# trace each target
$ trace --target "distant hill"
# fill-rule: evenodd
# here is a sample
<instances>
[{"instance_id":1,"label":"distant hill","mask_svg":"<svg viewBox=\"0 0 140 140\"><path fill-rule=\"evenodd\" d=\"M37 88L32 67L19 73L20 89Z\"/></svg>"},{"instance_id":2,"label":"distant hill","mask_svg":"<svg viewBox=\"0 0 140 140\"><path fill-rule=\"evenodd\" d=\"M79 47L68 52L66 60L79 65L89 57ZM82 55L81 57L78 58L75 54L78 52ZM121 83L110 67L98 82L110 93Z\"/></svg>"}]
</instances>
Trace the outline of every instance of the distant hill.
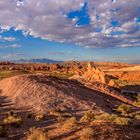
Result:
<instances>
[{"instance_id":1,"label":"distant hill","mask_svg":"<svg viewBox=\"0 0 140 140\"><path fill-rule=\"evenodd\" d=\"M43 59L28 59L30 60L24 59L14 60L11 62L18 63L61 63L64 61L59 61L45 58L41 58Z\"/></svg>"}]
</instances>

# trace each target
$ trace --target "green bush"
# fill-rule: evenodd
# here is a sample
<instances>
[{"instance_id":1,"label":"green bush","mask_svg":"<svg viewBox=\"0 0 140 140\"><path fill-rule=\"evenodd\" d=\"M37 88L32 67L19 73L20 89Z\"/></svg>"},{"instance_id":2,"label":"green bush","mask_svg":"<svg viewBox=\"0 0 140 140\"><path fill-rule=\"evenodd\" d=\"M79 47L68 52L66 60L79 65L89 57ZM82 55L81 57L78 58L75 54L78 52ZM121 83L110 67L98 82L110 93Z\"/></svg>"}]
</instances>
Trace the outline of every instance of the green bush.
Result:
<instances>
[{"instance_id":1,"label":"green bush","mask_svg":"<svg viewBox=\"0 0 140 140\"><path fill-rule=\"evenodd\" d=\"M15 127L21 126L21 125L23 122L22 118L17 116L9 116L3 120L3 123L6 124L11 124L13 126L17 126Z\"/></svg>"},{"instance_id":2,"label":"green bush","mask_svg":"<svg viewBox=\"0 0 140 140\"><path fill-rule=\"evenodd\" d=\"M123 104L119 106L118 105L117 111L121 112L122 114L126 114L130 112L131 112L131 108L128 106Z\"/></svg>"},{"instance_id":3,"label":"green bush","mask_svg":"<svg viewBox=\"0 0 140 140\"><path fill-rule=\"evenodd\" d=\"M85 113L81 119L79 120L82 122L91 122L95 119L95 115L92 111L89 111L85 112Z\"/></svg>"},{"instance_id":4,"label":"green bush","mask_svg":"<svg viewBox=\"0 0 140 140\"><path fill-rule=\"evenodd\" d=\"M107 113L103 113L99 115L97 115L95 116L95 120L102 120L108 122L112 122L119 116L112 114L111 115Z\"/></svg>"},{"instance_id":5,"label":"green bush","mask_svg":"<svg viewBox=\"0 0 140 140\"><path fill-rule=\"evenodd\" d=\"M27 140L50 140L46 131L41 129L32 128L28 131L30 132L27 134Z\"/></svg>"},{"instance_id":6,"label":"green bush","mask_svg":"<svg viewBox=\"0 0 140 140\"><path fill-rule=\"evenodd\" d=\"M93 129L90 127L86 127L88 128L85 128L81 131L80 140L89 140L93 139Z\"/></svg>"}]
</instances>

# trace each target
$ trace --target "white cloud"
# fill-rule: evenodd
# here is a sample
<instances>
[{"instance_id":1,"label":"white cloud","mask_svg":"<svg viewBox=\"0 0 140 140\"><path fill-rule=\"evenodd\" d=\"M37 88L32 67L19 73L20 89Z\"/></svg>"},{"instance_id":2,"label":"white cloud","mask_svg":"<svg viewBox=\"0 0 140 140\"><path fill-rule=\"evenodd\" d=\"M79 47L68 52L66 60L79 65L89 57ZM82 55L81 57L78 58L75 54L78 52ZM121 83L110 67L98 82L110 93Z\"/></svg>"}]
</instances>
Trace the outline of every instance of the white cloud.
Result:
<instances>
[{"instance_id":1,"label":"white cloud","mask_svg":"<svg viewBox=\"0 0 140 140\"><path fill-rule=\"evenodd\" d=\"M14 37L2 37L0 34L0 41L7 41L11 42L16 41L16 38Z\"/></svg>"},{"instance_id":2,"label":"white cloud","mask_svg":"<svg viewBox=\"0 0 140 140\"><path fill-rule=\"evenodd\" d=\"M19 44L13 44L8 47L15 48L20 48L22 46Z\"/></svg>"},{"instance_id":3,"label":"white cloud","mask_svg":"<svg viewBox=\"0 0 140 140\"><path fill-rule=\"evenodd\" d=\"M75 18L72 20L68 19L66 15L71 11L80 10L86 0L12 0L14 1L8 0L4 0L0 2L0 25L2 29L9 30L9 27L13 27L17 30L22 30L25 35L29 34L35 37L40 37L48 40L62 42L71 42L82 46L95 47L103 47L101 48L110 47L121 47L125 46L127 47L140 46L140 38L138 38L140 31L137 27L140 26L139 23L135 22L135 19L139 16L140 12L137 10L140 6L140 0L114 0L112 3L112 0L88 0L88 11L91 21L89 26L83 27L75 26L77 19ZM112 27L111 21L119 21L119 27ZM120 35L111 35L115 31L120 31L124 33ZM102 32L96 32L94 28L102 28ZM137 43L131 43L132 38L137 38Z\"/></svg>"}]
</instances>

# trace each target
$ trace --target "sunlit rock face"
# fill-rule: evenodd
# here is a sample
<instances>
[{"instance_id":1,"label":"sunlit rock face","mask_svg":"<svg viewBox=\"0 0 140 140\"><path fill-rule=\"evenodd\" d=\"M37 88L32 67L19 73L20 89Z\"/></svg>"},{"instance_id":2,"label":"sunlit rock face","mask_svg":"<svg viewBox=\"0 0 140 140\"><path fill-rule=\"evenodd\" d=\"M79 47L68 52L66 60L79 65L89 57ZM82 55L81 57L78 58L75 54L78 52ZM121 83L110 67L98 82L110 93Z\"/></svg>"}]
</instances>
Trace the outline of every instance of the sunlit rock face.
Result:
<instances>
[{"instance_id":1,"label":"sunlit rock face","mask_svg":"<svg viewBox=\"0 0 140 140\"><path fill-rule=\"evenodd\" d=\"M106 83L105 77L105 73L98 68L94 66L94 63L89 62L87 68L87 70L83 76L83 77L89 81L98 81L102 83Z\"/></svg>"},{"instance_id":2,"label":"sunlit rock face","mask_svg":"<svg viewBox=\"0 0 140 140\"><path fill-rule=\"evenodd\" d=\"M102 84L105 84L111 87L119 89L119 88L118 84L114 81L115 80L111 78L113 77L111 77L104 72L102 70L95 66L93 62L89 62L87 65L87 69L84 73L83 71L83 75L75 75L70 78L70 79L74 79L80 81L89 82L91 83L98 82Z\"/></svg>"}]
</instances>

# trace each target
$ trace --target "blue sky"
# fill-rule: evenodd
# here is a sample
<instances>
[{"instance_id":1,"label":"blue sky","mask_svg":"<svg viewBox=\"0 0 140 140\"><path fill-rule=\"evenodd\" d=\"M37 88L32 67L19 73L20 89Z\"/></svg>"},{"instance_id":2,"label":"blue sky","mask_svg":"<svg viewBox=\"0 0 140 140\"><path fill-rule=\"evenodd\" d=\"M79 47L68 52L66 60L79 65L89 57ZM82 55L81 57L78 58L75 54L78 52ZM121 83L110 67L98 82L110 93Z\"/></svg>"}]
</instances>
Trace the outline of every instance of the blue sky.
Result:
<instances>
[{"instance_id":1,"label":"blue sky","mask_svg":"<svg viewBox=\"0 0 140 140\"><path fill-rule=\"evenodd\" d=\"M100 61L112 61L135 62L140 62L139 52L140 52L140 0L124 0L123 2L120 0L114 0L116 1L108 0L104 1L104 0L95 1L89 0L70 0L72 1L64 0L51 0L53 1L45 0L39 0L41 1L33 0L30 1L26 0L16 0L12 1L10 0L6 0L0 3L0 9L1 7L0 16L0 60L30 59L31 58L46 58L58 60L67 60Z\"/></svg>"}]
</instances>

